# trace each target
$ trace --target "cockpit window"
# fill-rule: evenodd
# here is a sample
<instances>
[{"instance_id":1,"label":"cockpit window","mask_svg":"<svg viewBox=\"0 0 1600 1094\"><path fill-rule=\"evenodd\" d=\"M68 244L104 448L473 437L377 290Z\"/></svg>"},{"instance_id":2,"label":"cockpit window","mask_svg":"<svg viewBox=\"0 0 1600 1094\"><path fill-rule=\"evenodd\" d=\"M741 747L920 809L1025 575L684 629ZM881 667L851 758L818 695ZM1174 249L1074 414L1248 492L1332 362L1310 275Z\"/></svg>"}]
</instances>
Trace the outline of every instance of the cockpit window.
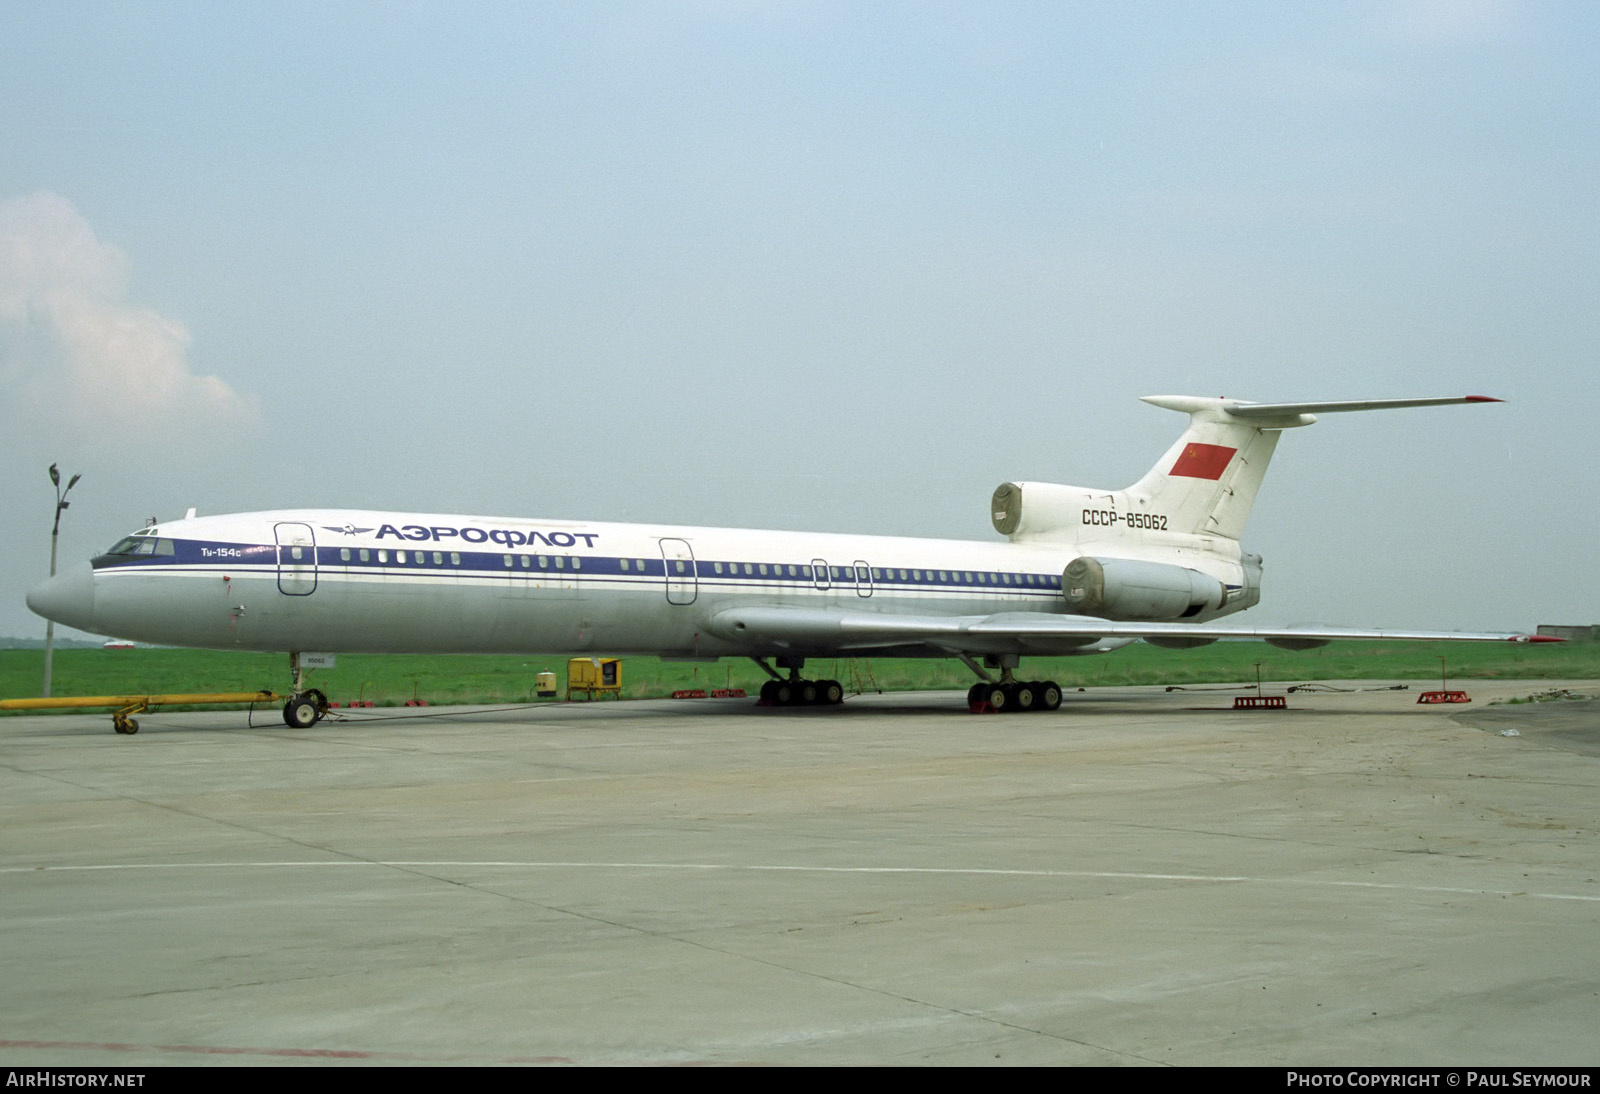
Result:
<instances>
[{"instance_id":1,"label":"cockpit window","mask_svg":"<svg viewBox=\"0 0 1600 1094\"><path fill-rule=\"evenodd\" d=\"M175 546L173 540L149 536L130 536L121 540L105 553L110 556L136 557L151 556L175 556Z\"/></svg>"}]
</instances>

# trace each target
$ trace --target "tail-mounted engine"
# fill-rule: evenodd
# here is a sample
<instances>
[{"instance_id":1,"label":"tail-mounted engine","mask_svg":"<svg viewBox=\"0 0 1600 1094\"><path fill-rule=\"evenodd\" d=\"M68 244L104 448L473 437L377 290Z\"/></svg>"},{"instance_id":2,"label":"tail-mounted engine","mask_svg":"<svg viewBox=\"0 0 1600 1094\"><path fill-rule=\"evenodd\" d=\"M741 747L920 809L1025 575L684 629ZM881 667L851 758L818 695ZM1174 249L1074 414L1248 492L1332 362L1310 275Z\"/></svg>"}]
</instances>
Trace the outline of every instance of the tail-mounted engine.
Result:
<instances>
[{"instance_id":1,"label":"tail-mounted engine","mask_svg":"<svg viewBox=\"0 0 1600 1094\"><path fill-rule=\"evenodd\" d=\"M1195 570L1176 565L1121 559L1078 557L1064 569L1062 583L1064 600L1072 612L1123 621L1161 621L1186 619L1221 607L1228 593L1221 581Z\"/></svg>"},{"instance_id":2,"label":"tail-mounted engine","mask_svg":"<svg viewBox=\"0 0 1600 1094\"><path fill-rule=\"evenodd\" d=\"M1082 521L1082 513L1091 500L1090 492L1077 487L1046 483L1018 483L1006 482L997 487L992 496L990 510L991 520L996 531L1015 540L1076 528Z\"/></svg>"}]
</instances>

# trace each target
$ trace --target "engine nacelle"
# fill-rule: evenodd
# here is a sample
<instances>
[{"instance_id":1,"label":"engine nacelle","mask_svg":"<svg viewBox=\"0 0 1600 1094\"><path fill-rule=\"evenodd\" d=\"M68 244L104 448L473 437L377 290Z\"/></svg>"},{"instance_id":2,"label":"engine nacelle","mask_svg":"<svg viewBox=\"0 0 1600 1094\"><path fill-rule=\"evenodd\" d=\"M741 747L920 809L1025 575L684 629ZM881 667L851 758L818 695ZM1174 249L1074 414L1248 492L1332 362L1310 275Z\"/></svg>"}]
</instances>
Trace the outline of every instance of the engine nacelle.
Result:
<instances>
[{"instance_id":1,"label":"engine nacelle","mask_svg":"<svg viewBox=\"0 0 1600 1094\"><path fill-rule=\"evenodd\" d=\"M1115 620L1134 621L1160 621L1185 619L1222 606L1227 592L1222 582L1192 569L1169 564L1119 559L1080 557L1068 564L1063 573L1063 598L1073 612Z\"/></svg>"},{"instance_id":2,"label":"engine nacelle","mask_svg":"<svg viewBox=\"0 0 1600 1094\"><path fill-rule=\"evenodd\" d=\"M1006 482L997 487L991 498L990 513L992 523L996 531L1013 539L1025 538L1076 527L1082 523L1082 514L1091 497L1089 492L1077 487L1046 483L1020 483Z\"/></svg>"}]
</instances>

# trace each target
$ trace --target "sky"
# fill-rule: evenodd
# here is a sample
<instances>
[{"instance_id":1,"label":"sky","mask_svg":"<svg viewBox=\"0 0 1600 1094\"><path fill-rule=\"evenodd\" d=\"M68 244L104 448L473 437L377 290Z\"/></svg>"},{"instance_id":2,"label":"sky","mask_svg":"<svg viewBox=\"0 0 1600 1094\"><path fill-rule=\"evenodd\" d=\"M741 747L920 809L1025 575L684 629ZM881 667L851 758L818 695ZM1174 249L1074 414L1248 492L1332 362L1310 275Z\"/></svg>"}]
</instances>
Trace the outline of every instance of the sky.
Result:
<instances>
[{"instance_id":1,"label":"sky","mask_svg":"<svg viewBox=\"0 0 1600 1094\"><path fill-rule=\"evenodd\" d=\"M1505 404L1332 416L1283 438L1244 540L1267 559L1258 623L1508 630L1600 620L1594 559L1600 536L1600 7L1583 0L1395 0L1337 3L997 2L185 3L0 0L0 504L0 635L43 637L22 597L49 570L50 464L83 476L61 521L61 562L82 561L154 517L319 506L994 539L987 501L1007 479L1121 488L1141 476L1185 424L1139 396L1188 393L1268 401L1488 394Z\"/></svg>"}]
</instances>

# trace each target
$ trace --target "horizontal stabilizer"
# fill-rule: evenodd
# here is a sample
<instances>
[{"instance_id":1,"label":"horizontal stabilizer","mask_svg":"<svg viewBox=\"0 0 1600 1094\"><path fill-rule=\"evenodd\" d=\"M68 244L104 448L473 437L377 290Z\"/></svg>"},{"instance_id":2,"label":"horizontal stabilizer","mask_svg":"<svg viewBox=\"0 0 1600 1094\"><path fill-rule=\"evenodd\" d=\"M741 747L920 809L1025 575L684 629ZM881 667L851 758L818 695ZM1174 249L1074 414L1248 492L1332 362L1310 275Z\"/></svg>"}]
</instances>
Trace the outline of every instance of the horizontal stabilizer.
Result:
<instances>
[{"instance_id":1,"label":"horizontal stabilizer","mask_svg":"<svg viewBox=\"0 0 1600 1094\"><path fill-rule=\"evenodd\" d=\"M1307 414L1316 414L1479 403L1491 403L1504 401L1496 398L1484 396L1451 397L1289 403L1265 404L1223 400L1222 407L1230 416L1242 418L1274 418Z\"/></svg>"}]
</instances>

